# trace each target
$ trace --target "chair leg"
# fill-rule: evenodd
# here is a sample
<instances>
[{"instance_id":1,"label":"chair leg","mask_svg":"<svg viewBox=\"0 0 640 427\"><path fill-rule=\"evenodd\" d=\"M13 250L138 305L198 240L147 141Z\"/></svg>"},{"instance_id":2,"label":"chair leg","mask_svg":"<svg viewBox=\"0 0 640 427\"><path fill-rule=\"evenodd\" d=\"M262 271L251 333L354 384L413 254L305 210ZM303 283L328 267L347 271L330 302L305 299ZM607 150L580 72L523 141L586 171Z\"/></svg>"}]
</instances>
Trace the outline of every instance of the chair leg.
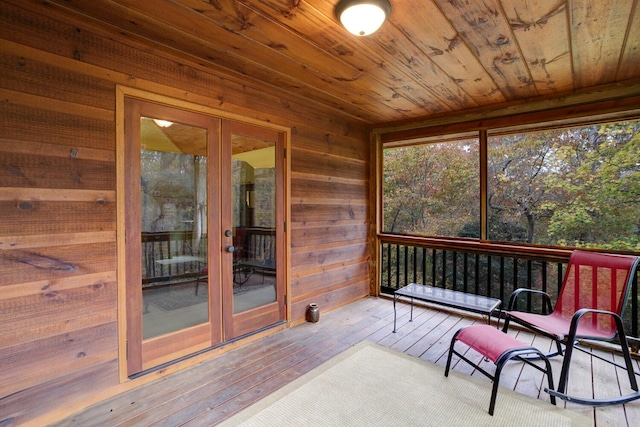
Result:
<instances>
[{"instance_id":1,"label":"chair leg","mask_svg":"<svg viewBox=\"0 0 640 427\"><path fill-rule=\"evenodd\" d=\"M506 315L505 316L505 322L502 329L502 332L507 333L510 321L508 314Z\"/></svg>"},{"instance_id":2,"label":"chair leg","mask_svg":"<svg viewBox=\"0 0 640 427\"><path fill-rule=\"evenodd\" d=\"M557 390L560 393L565 393L568 379L568 374L574 347L574 340L572 339L567 342L565 350L564 355L561 372Z\"/></svg>"},{"instance_id":3,"label":"chair leg","mask_svg":"<svg viewBox=\"0 0 640 427\"><path fill-rule=\"evenodd\" d=\"M546 373L548 382L548 389L546 390L553 390L554 386L553 375L551 366L550 362L547 357L542 357L543 362L544 361L546 369ZM556 398L554 395L550 395L550 400L553 405L556 405ZM539 353L542 355L542 352Z\"/></svg>"},{"instance_id":4,"label":"chair leg","mask_svg":"<svg viewBox=\"0 0 640 427\"><path fill-rule=\"evenodd\" d=\"M628 344L624 330L621 318L617 316L615 318L618 334L620 340L622 353L624 357L631 388L635 391L639 391L637 381L635 377L635 371L631 357Z\"/></svg>"},{"instance_id":5,"label":"chair leg","mask_svg":"<svg viewBox=\"0 0 640 427\"><path fill-rule=\"evenodd\" d=\"M640 394L630 353L621 318L617 315L613 315L616 325L617 333L621 343L621 349L624 357L631 388L635 391L627 395L606 399L590 399L568 396L566 390L571 359L574 348L577 325L577 321L572 322L572 326L569 333L558 387L556 392L552 391L549 394L557 396L566 401L593 406L595 407L619 404L623 404L635 400L640 399Z\"/></svg>"},{"instance_id":6,"label":"chair leg","mask_svg":"<svg viewBox=\"0 0 640 427\"><path fill-rule=\"evenodd\" d=\"M454 346L457 338L458 332L456 332L453 337L450 344L449 349L447 361L444 374L445 377L448 377L449 372L452 359L452 356L454 352Z\"/></svg>"},{"instance_id":7,"label":"chair leg","mask_svg":"<svg viewBox=\"0 0 640 427\"><path fill-rule=\"evenodd\" d=\"M500 362L496 365L496 370L493 377L493 382L492 391L489 408L488 413L492 416L494 415L494 411L495 407L501 371L504 365L508 359Z\"/></svg>"},{"instance_id":8,"label":"chair leg","mask_svg":"<svg viewBox=\"0 0 640 427\"><path fill-rule=\"evenodd\" d=\"M454 346L457 340L458 335L461 333L464 328L461 328L455 332L452 338L450 343L447 361L445 369L445 377L449 377L448 376L452 359L452 356L454 353L461 357L461 358L474 366L473 363L470 362L459 353L454 350ZM481 373L486 374L481 368L477 367Z\"/></svg>"},{"instance_id":9,"label":"chair leg","mask_svg":"<svg viewBox=\"0 0 640 427\"><path fill-rule=\"evenodd\" d=\"M396 302L398 298L398 296L394 295L393 303L394 315L394 322L393 333L396 333L396 315L397 317L396 308Z\"/></svg>"}]
</instances>

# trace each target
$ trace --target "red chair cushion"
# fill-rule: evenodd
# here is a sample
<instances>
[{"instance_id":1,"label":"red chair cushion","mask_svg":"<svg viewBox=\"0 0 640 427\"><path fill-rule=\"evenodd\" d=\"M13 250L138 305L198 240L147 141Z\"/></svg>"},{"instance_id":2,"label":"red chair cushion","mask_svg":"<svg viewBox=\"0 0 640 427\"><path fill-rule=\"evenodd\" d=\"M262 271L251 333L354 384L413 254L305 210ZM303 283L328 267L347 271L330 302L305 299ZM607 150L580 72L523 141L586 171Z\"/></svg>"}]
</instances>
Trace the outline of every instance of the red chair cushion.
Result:
<instances>
[{"instance_id":1,"label":"red chair cushion","mask_svg":"<svg viewBox=\"0 0 640 427\"><path fill-rule=\"evenodd\" d=\"M465 328L457 335L457 339L495 363L498 358L504 353L509 350L520 348L527 348L531 346L489 325L472 325Z\"/></svg>"}]
</instances>

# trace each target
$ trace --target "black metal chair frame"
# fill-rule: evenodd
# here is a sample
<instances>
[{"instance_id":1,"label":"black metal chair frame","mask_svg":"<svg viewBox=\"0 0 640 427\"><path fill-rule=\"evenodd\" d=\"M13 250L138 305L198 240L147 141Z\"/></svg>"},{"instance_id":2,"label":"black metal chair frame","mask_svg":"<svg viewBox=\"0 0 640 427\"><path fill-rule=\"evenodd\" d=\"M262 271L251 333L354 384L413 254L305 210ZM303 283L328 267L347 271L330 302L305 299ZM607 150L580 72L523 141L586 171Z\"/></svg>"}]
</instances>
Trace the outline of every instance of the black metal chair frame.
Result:
<instances>
[{"instance_id":1,"label":"black metal chair frame","mask_svg":"<svg viewBox=\"0 0 640 427\"><path fill-rule=\"evenodd\" d=\"M624 306L623 302L620 314L611 311L588 308L579 309L573 314L567 333L562 335L557 335L533 324L511 316L510 312L515 310L519 294L523 293L540 294L543 298L546 313L551 313L552 309L551 297L545 292L529 289L517 289L511 296L506 314L503 332L507 332L510 322L513 321L535 332L551 339L556 343L557 351L547 354L545 357L564 356L558 387L554 390L550 388L544 388L546 392L565 401L597 407L621 404L640 399L640 395L636 375L640 375L635 372L621 316ZM618 339L625 362L624 366L603 358L597 357L606 362L626 370L628 375L630 386L633 392L626 395L604 399L594 399L571 396L566 393L570 365L574 349L587 352L578 346L579 339L587 339L612 342ZM616 334L607 340L600 337L583 336L578 334L578 325L587 313L602 316L609 316L614 320L616 327ZM640 261L639 256L631 268L623 301L626 301ZM569 275L569 270L565 273Z\"/></svg>"},{"instance_id":2,"label":"black metal chair frame","mask_svg":"<svg viewBox=\"0 0 640 427\"><path fill-rule=\"evenodd\" d=\"M444 376L448 377L453 354L456 354L460 359L465 361L487 377L492 380L493 384L489 408L488 413L493 416L495 407L500 377L503 368L508 361L514 359L524 362L547 375L548 385L549 390L553 390L553 375L550 362L540 350L534 347L527 346L523 342L523 347L513 348L502 353L495 362L496 368L494 375L490 373L469 359L454 348L458 336L464 328L460 328L454 335L451 341L446 366ZM533 363L533 360L542 360L545 364L544 368ZM555 405L556 401L555 395L551 393L550 398L551 403ZM475 351L486 357L486 356L474 348ZM526 357L533 354L536 357Z\"/></svg>"}]
</instances>

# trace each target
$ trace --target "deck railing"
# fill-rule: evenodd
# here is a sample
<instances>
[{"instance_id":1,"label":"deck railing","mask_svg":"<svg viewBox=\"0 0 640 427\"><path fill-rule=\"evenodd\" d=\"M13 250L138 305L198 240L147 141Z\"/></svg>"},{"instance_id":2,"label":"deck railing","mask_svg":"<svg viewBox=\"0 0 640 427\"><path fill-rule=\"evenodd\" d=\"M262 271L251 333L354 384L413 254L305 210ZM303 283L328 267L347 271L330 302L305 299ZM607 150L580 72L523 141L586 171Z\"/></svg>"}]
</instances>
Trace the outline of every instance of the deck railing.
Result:
<instances>
[{"instance_id":1,"label":"deck railing","mask_svg":"<svg viewBox=\"0 0 640 427\"><path fill-rule=\"evenodd\" d=\"M448 240L382 235L380 239L380 293L385 294L393 294L394 290L411 283L425 284L437 287L456 290L500 299L507 305L511 293L517 288L525 288L541 290L550 294L555 303L571 251L542 249L502 245L493 245L452 239ZM625 331L636 347L640 334L638 329L640 317L639 310L638 275L637 273L628 299L624 317ZM525 306L519 306L536 312L542 305L540 300L528 299Z\"/></svg>"}]
</instances>

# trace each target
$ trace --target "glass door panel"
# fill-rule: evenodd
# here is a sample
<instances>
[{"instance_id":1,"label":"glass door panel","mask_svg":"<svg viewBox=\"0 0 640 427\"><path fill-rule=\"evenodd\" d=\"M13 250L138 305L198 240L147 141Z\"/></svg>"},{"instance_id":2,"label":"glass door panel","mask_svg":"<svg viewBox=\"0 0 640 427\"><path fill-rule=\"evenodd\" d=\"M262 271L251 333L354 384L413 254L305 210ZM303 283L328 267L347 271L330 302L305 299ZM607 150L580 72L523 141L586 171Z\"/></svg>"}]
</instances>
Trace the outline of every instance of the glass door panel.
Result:
<instances>
[{"instance_id":1,"label":"glass door panel","mask_svg":"<svg viewBox=\"0 0 640 427\"><path fill-rule=\"evenodd\" d=\"M131 98L125 98L125 142L122 148L126 166L123 175L124 212L122 220L126 234L123 256L120 261L126 277L125 295L126 321L127 375L133 375L151 369L219 343L222 339L221 310L220 250L212 253L212 248L220 248L220 217L211 213L219 211L219 144L220 120L198 113Z\"/></svg>"},{"instance_id":2,"label":"glass door panel","mask_svg":"<svg viewBox=\"0 0 640 427\"><path fill-rule=\"evenodd\" d=\"M173 332L209 321L207 282L208 271L207 240L207 129L141 117L141 232L142 254L143 340Z\"/></svg>"},{"instance_id":3,"label":"glass door panel","mask_svg":"<svg viewBox=\"0 0 640 427\"><path fill-rule=\"evenodd\" d=\"M222 196L231 215L229 226L233 236L233 255L225 266L232 270L230 283L225 286L225 339L236 337L284 320L284 291L282 267L283 249L283 214L281 190L283 159L283 134L272 130L235 122L223 122L223 158L229 158L227 179L230 187L228 198ZM226 305L230 299L231 305Z\"/></svg>"},{"instance_id":4,"label":"glass door panel","mask_svg":"<svg viewBox=\"0 0 640 427\"><path fill-rule=\"evenodd\" d=\"M276 251L275 226L276 222L275 195L276 186L275 173L275 141L258 141L248 138L237 138L233 146L236 153L232 155L232 217L235 239L234 243L235 249L233 280L233 312L237 313L252 309L276 301L275 285L276 281Z\"/></svg>"}]
</instances>

